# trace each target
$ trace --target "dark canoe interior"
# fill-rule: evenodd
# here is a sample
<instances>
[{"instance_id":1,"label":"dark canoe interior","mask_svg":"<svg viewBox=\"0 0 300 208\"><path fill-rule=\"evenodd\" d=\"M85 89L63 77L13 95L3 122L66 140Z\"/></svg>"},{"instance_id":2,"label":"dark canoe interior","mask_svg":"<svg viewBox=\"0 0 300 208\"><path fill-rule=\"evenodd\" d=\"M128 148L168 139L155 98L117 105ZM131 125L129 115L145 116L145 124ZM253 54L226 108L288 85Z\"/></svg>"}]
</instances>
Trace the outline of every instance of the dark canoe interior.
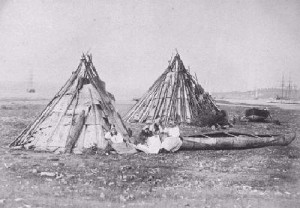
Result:
<instances>
[{"instance_id":1,"label":"dark canoe interior","mask_svg":"<svg viewBox=\"0 0 300 208\"><path fill-rule=\"evenodd\" d=\"M251 116L255 115L253 116L257 116L261 117L266 118L270 116L270 112L269 111L265 109L251 108L252 109L247 109L245 112L245 116L247 117Z\"/></svg>"},{"instance_id":2,"label":"dark canoe interior","mask_svg":"<svg viewBox=\"0 0 300 208\"><path fill-rule=\"evenodd\" d=\"M275 136L279 136L277 135L271 135L267 134L261 135L256 135L244 133L234 132L215 132L213 133L207 133L203 134L193 135L185 136L188 137L196 138L200 138L215 137L213 138L222 137L235 137L239 136L252 137L259 137L263 138Z\"/></svg>"}]
</instances>

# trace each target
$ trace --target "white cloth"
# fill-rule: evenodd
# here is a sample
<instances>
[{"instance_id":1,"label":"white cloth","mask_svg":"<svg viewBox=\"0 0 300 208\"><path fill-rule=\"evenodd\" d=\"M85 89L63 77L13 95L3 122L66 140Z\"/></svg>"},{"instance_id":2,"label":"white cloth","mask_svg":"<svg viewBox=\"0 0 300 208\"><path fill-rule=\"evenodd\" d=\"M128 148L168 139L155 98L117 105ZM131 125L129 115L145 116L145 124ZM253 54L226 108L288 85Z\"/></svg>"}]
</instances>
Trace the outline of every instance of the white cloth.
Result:
<instances>
[{"instance_id":1,"label":"white cloth","mask_svg":"<svg viewBox=\"0 0 300 208\"><path fill-rule=\"evenodd\" d=\"M168 137L166 138L165 138L161 145L161 148L171 152L175 152L176 151L180 149L178 148L180 148L182 144L182 140L178 137Z\"/></svg>"},{"instance_id":2,"label":"white cloth","mask_svg":"<svg viewBox=\"0 0 300 208\"><path fill-rule=\"evenodd\" d=\"M154 135L154 136L147 138L146 143L147 144L139 144L135 147L138 149L148 154L157 154L161 148L161 143L160 139L158 135Z\"/></svg>"},{"instance_id":3,"label":"white cloth","mask_svg":"<svg viewBox=\"0 0 300 208\"><path fill-rule=\"evenodd\" d=\"M165 127L164 132L167 133L169 137L179 137L180 135L180 130L178 126L174 126L176 127L172 127L166 128Z\"/></svg>"},{"instance_id":4,"label":"white cloth","mask_svg":"<svg viewBox=\"0 0 300 208\"><path fill-rule=\"evenodd\" d=\"M164 132L167 133L168 137L164 138L163 143L162 141L161 148L162 148L168 151L173 152L178 151L182 144L182 142L180 138L180 130L178 126L174 126L176 127L172 127L166 128L165 127Z\"/></svg>"},{"instance_id":5,"label":"white cloth","mask_svg":"<svg viewBox=\"0 0 300 208\"><path fill-rule=\"evenodd\" d=\"M111 135L111 132L107 132L105 135L105 139L109 140L113 143L122 143L124 141L122 136L119 132L115 135Z\"/></svg>"}]
</instances>

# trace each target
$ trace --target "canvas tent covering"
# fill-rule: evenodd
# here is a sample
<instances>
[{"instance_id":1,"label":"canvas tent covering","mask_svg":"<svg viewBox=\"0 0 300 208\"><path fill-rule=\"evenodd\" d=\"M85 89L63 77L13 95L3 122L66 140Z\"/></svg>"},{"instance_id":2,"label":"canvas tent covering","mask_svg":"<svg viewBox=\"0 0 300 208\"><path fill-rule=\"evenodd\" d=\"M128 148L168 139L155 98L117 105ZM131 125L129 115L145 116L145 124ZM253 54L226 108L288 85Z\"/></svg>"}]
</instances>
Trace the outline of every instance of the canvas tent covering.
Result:
<instances>
[{"instance_id":1,"label":"canvas tent covering","mask_svg":"<svg viewBox=\"0 0 300 208\"><path fill-rule=\"evenodd\" d=\"M190 124L199 121L203 115L214 114L219 110L209 94L205 92L198 82L196 77L193 77L185 67L178 52L169 63L169 65L162 75L160 76L142 97L129 111L124 118L125 121L130 122L149 123L154 121L159 118L165 124L173 121Z\"/></svg>"},{"instance_id":2,"label":"canvas tent covering","mask_svg":"<svg viewBox=\"0 0 300 208\"><path fill-rule=\"evenodd\" d=\"M86 148L94 146L104 149L107 144L103 134L113 125L123 136L127 137L127 130L120 116L117 112L114 106L114 99L113 95L106 91L104 82L99 77L93 64L91 55L83 55L79 65L77 69L61 89L55 96L36 120L22 132L10 146L21 147L28 149L32 149L40 151L63 152L69 152L80 153Z\"/></svg>"}]
</instances>

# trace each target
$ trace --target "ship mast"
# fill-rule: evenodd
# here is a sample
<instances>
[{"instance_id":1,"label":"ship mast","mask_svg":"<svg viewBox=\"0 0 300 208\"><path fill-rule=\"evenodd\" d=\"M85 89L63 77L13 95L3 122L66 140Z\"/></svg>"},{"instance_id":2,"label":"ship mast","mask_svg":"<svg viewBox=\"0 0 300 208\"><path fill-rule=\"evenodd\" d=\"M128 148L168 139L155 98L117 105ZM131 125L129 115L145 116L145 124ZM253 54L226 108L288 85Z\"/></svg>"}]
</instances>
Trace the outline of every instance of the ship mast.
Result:
<instances>
[{"instance_id":1,"label":"ship mast","mask_svg":"<svg viewBox=\"0 0 300 208\"><path fill-rule=\"evenodd\" d=\"M29 93L35 93L35 89L33 87L33 74L32 69L30 69L29 74L28 86L27 91Z\"/></svg>"},{"instance_id":2,"label":"ship mast","mask_svg":"<svg viewBox=\"0 0 300 208\"><path fill-rule=\"evenodd\" d=\"M282 100L284 97L284 75L283 73L282 77L281 90L281 95L282 93L281 98Z\"/></svg>"},{"instance_id":3,"label":"ship mast","mask_svg":"<svg viewBox=\"0 0 300 208\"><path fill-rule=\"evenodd\" d=\"M291 99L291 78L289 77L288 91L288 99Z\"/></svg>"}]
</instances>

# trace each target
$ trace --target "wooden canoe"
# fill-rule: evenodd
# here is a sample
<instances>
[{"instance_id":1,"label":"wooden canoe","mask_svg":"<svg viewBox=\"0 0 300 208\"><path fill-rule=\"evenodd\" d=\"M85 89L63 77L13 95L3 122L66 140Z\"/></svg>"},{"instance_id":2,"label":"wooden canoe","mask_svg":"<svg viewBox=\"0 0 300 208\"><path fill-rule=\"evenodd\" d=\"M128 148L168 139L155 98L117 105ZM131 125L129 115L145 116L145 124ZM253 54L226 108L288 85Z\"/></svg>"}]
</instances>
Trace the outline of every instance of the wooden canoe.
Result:
<instances>
[{"instance_id":1,"label":"wooden canoe","mask_svg":"<svg viewBox=\"0 0 300 208\"><path fill-rule=\"evenodd\" d=\"M296 133L294 133L283 135L256 135L248 134L233 132L216 132L214 133L210 133L198 135L188 136L183 137L183 143L181 147L182 150L215 150L242 149L259 148L269 146L285 146L291 143L296 137Z\"/></svg>"}]
</instances>

